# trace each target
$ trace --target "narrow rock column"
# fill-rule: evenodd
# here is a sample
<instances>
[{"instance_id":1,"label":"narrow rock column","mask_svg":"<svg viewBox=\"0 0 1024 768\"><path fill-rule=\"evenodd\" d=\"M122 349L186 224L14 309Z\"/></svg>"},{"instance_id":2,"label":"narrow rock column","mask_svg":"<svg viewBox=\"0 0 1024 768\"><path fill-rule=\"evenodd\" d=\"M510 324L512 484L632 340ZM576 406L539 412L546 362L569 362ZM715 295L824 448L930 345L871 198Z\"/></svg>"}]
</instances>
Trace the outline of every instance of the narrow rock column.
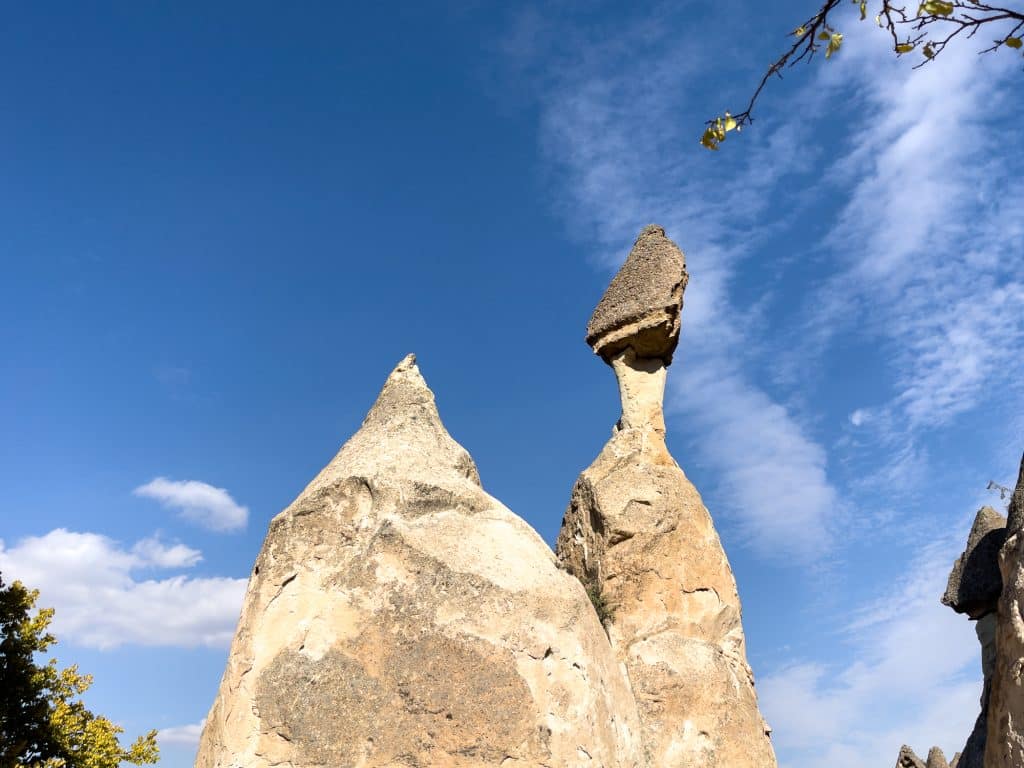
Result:
<instances>
[{"instance_id":1,"label":"narrow rock column","mask_svg":"<svg viewBox=\"0 0 1024 768\"><path fill-rule=\"evenodd\" d=\"M667 450L662 405L666 373L678 340L686 274L683 254L658 226L642 230L630 254L599 303L588 326L587 342L615 370L623 409L610 441L576 482L557 542L557 557L586 586L604 623L616 656L626 668L639 710L642 741L648 765L658 768L773 768L776 763L767 728L758 709L752 672L747 664L740 606L735 581L712 520L699 495Z\"/></svg>"},{"instance_id":2,"label":"narrow rock column","mask_svg":"<svg viewBox=\"0 0 1024 768\"><path fill-rule=\"evenodd\" d=\"M965 549L952 568L942 603L976 621L975 629L981 648L983 682L979 714L958 762L960 768L983 768L988 726L989 701L995 664L995 643L996 615L1002 584L998 561L999 553L1006 539L1006 519L990 507L983 507L978 512L971 529Z\"/></svg>"},{"instance_id":3,"label":"narrow rock column","mask_svg":"<svg viewBox=\"0 0 1024 768\"><path fill-rule=\"evenodd\" d=\"M1018 481L1009 506L1005 541L999 553L999 566L1002 578L1002 593L999 599L995 640L995 666L989 703L984 768L1024 768L1024 511L1024 457L1022 459Z\"/></svg>"}]
</instances>

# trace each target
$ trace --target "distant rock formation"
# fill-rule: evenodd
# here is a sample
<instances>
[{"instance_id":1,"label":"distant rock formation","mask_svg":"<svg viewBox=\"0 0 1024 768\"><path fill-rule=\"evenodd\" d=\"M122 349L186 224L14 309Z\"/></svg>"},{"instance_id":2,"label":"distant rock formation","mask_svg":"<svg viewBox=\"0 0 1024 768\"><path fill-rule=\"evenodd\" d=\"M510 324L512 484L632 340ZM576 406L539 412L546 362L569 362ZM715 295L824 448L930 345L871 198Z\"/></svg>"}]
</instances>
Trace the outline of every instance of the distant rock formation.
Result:
<instances>
[{"instance_id":1,"label":"distant rock formation","mask_svg":"<svg viewBox=\"0 0 1024 768\"><path fill-rule=\"evenodd\" d=\"M995 661L988 707L987 729L984 768L1024 768L1024 616L1022 612L1024 608L1024 457L1022 459L1018 480L1009 505L1005 541L999 552L999 566L1003 585L998 604L995 638Z\"/></svg>"},{"instance_id":2,"label":"distant rock formation","mask_svg":"<svg viewBox=\"0 0 1024 768\"><path fill-rule=\"evenodd\" d=\"M346 767L597 766L636 768L645 764L639 747L639 725L633 696L580 581L560 570L547 544L524 522L483 490L472 458L446 431L412 355L395 368L358 432L287 509L274 518L254 568L222 683L201 737L196 768Z\"/></svg>"},{"instance_id":3,"label":"distant rock formation","mask_svg":"<svg viewBox=\"0 0 1024 768\"><path fill-rule=\"evenodd\" d=\"M960 756L958 768L982 768L986 749L988 710L995 663L996 612L1002 588L1002 578L999 571L998 556L1006 538L1006 519L990 507L983 507L978 512L969 534L965 550L955 563L949 577L946 591L942 598L942 603L976 621L975 629L981 648L983 683L980 701L980 713Z\"/></svg>"},{"instance_id":4,"label":"distant rock formation","mask_svg":"<svg viewBox=\"0 0 1024 768\"><path fill-rule=\"evenodd\" d=\"M979 716L961 753L957 753L949 764L949 768L1024 768L1024 581L1024 461L1022 457L1019 478L1011 499L1008 519L988 506L978 510L965 549L952 568L942 603L976 621L975 630L980 644L983 681ZM922 763L908 747L903 747L897 762L898 768ZM924 768L947 768L947 764L940 750L934 747Z\"/></svg>"},{"instance_id":5,"label":"distant rock formation","mask_svg":"<svg viewBox=\"0 0 1024 768\"><path fill-rule=\"evenodd\" d=\"M998 555L1006 539L1006 518L987 505L978 511L970 532L965 550L954 564L941 602L959 613L967 614L970 619L979 619L996 611L1002 588L1002 578L999 570Z\"/></svg>"},{"instance_id":6,"label":"distant rock formation","mask_svg":"<svg viewBox=\"0 0 1024 768\"><path fill-rule=\"evenodd\" d=\"M903 745L900 750L897 760L895 768L926 768L925 764L914 752L909 746Z\"/></svg>"},{"instance_id":7,"label":"distant rock formation","mask_svg":"<svg viewBox=\"0 0 1024 768\"><path fill-rule=\"evenodd\" d=\"M897 760L895 768L956 768L959 752L954 758L952 763L947 761L943 752L938 747L934 747L929 751L927 761L921 760L909 746L903 745L900 750Z\"/></svg>"},{"instance_id":8,"label":"distant rock formation","mask_svg":"<svg viewBox=\"0 0 1024 768\"><path fill-rule=\"evenodd\" d=\"M698 493L667 450L662 405L667 369L678 340L683 294L687 279L683 254L659 226L649 226L641 232L630 254L599 303L588 326L587 342L615 370L623 412L606 447L576 481L555 550L564 566L581 580L601 609L614 653L626 668L639 710L644 750L651 766L686 766L690 768L770 768L777 765L767 727L758 709L752 672L747 662L740 606L734 577L710 516Z\"/></svg>"}]
</instances>

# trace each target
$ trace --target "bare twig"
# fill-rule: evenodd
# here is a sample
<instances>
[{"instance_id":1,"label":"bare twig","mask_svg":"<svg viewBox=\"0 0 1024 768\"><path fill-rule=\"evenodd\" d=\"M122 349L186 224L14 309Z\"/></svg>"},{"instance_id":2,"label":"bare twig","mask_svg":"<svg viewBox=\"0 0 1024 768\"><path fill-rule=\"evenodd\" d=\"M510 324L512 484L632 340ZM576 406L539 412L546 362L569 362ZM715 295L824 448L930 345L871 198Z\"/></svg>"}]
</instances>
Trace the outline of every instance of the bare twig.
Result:
<instances>
[{"instance_id":1,"label":"bare twig","mask_svg":"<svg viewBox=\"0 0 1024 768\"><path fill-rule=\"evenodd\" d=\"M891 0L878 0L876 23L889 33L894 53L899 57L919 50L924 59L913 68L918 68L932 61L959 35L971 40L982 28L999 30L990 47L980 50L978 54L991 52L1003 47L1021 50L1024 27L1024 10L1010 9L975 0L921 0L915 13L909 13L906 7L897 5ZM845 0L826 0L819 10L791 33L796 38L791 47L770 65L756 87L745 109L740 112L709 120L701 144L715 150L730 130L739 130L753 122L753 109L766 86L773 77L781 78L783 71L802 61L809 61L825 45L827 59L842 45L842 36L829 18ZM861 20L866 19L869 0L851 0L859 7Z\"/></svg>"}]
</instances>

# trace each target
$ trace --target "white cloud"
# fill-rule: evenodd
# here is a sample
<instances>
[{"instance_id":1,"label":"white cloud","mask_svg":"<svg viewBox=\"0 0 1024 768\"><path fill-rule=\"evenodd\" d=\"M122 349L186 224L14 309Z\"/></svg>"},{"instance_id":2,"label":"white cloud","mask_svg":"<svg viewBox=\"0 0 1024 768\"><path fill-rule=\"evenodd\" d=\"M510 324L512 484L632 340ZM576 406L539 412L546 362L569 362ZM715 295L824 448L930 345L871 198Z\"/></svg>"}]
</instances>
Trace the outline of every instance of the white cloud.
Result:
<instances>
[{"instance_id":1,"label":"white cloud","mask_svg":"<svg viewBox=\"0 0 1024 768\"><path fill-rule=\"evenodd\" d=\"M866 423L870 418L870 412L865 409L856 409L848 417L851 424L855 427L859 427Z\"/></svg>"},{"instance_id":2,"label":"white cloud","mask_svg":"<svg viewBox=\"0 0 1024 768\"><path fill-rule=\"evenodd\" d=\"M1019 68L1009 57L977 56L972 45L951 46L937 59L917 72L888 53L889 40L862 25L851 24L841 66L825 68L818 84L837 93L858 94L864 104L843 156L831 171L849 197L825 243L830 252L839 255L842 268L808 304L816 308L808 325L809 334L825 337L856 321L884 340L895 377L896 392L891 405L902 417L902 428L911 431L943 425L987 399L1012 376L1024 331L1024 185L1020 180L1024 167L1018 139L994 128L993 115L1010 122L1016 119L1014 97Z\"/></svg>"},{"instance_id":3,"label":"white cloud","mask_svg":"<svg viewBox=\"0 0 1024 768\"><path fill-rule=\"evenodd\" d=\"M905 566L909 576L888 594L856 611L854 620L835 641L849 647L852 662L838 666L812 661L799 661L760 680L758 688L762 708L771 726L781 766L826 765L836 768L861 768L865 765L892 764L902 743L910 744L922 756L933 746L940 746L949 758L964 745L978 713L981 689L980 650L971 622L938 603L957 548L948 542L928 549ZM824 657L836 655L823 648Z\"/></svg>"},{"instance_id":4,"label":"white cloud","mask_svg":"<svg viewBox=\"0 0 1024 768\"><path fill-rule=\"evenodd\" d=\"M140 560L140 564L146 564L155 567L168 569L192 567L203 559L200 550L192 549L181 543L167 546L156 536L148 538L141 540L134 545L131 551Z\"/></svg>"},{"instance_id":5,"label":"white cloud","mask_svg":"<svg viewBox=\"0 0 1024 768\"><path fill-rule=\"evenodd\" d=\"M728 504L728 513L743 524L736 526L743 542L765 557L808 560L821 555L831 547L831 533L825 518L829 512L836 514L840 501L826 475L826 450L806 436L785 408L737 374L730 373L726 364L713 358L683 369L673 381L671 402L708 437L701 440L700 455L718 473L722 500Z\"/></svg>"},{"instance_id":6,"label":"white cloud","mask_svg":"<svg viewBox=\"0 0 1024 768\"><path fill-rule=\"evenodd\" d=\"M159 745L171 744L188 747L197 747L205 721L205 719L198 723L171 727L160 730L157 735L157 740Z\"/></svg>"},{"instance_id":7,"label":"white cloud","mask_svg":"<svg viewBox=\"0 0 1024 768\"><path fill-rule=\"evenodd\" d=\"M201 554L182 545L166 546L154 538L142 540L129 549L102 535L57 529L43 536L24 538L11 548L0 541L0 570L8 581L19 580L41 592L40 605L55 608L54 630L59 640L102 650L129 644L153 646L225 647L233 636L247 580L222 577L194 578L176 575L161 579L136 579L136 572L151 568L186 567L198 561Z\"/></svg>"},{"instance_id":8,"label":"white cloud","mask_svg":"<svg viewBox=\"0 0 1024 768\"><path fill-rule=\"evenodd\" d=\"M217 531L235 531L245 527L248 517L248 508L237 503L226 489L218 488L203 482L193 480L175 481L162 477L158 477L150 482L137 488L132 492L136 495L157 500L164 506L178 511L180 516L209 529Z\"/></svg>"}]
</instances>

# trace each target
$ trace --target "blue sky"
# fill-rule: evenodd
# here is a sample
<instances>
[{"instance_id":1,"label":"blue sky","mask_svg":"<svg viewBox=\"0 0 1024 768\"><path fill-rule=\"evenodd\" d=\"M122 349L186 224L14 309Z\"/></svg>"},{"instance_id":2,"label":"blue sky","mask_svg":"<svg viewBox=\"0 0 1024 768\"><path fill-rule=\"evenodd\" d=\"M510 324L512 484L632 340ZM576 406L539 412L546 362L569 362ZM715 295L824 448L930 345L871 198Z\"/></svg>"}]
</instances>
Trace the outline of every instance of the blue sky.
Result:
<instances>
[{"instance_id":1,"label":"blue sky","mask_svg":"<svg viewBox=\"0 0 1024 768\"><path fill-rule=\"evenodd\" d=\"M0 488L0 571L40 587L42 604L56 606L60 658L96 675L87 702L134 733L161 728L164 766L190 766L198 725L214 698L247 575L268 524L356 429L387 373L406 352L415 351L451 434L475 456L486 488L553 541L575 477L597 454L618 414L613 376L582 342L587 317L641 226L660 222L686 252L691 278L667 399L670 447L711 508L739 581L752 664L783 767L858 766L893 761L900 744L958 750L975 718L981 671L971 624L938 604L948 570L993 479L1009 484L1024 446L1024 195L1019 62L1005 51L979 59L968 45L915 72L885 55L885 35L850 18L840 55L795 71L767 91L753 127L712 155L696 144L704 119L742 104L787 32L811 10L805 3L465 3L404 5L227 3L201 8L153 2L11 7L0 30Z\"/></svg>"}]
</instances>

